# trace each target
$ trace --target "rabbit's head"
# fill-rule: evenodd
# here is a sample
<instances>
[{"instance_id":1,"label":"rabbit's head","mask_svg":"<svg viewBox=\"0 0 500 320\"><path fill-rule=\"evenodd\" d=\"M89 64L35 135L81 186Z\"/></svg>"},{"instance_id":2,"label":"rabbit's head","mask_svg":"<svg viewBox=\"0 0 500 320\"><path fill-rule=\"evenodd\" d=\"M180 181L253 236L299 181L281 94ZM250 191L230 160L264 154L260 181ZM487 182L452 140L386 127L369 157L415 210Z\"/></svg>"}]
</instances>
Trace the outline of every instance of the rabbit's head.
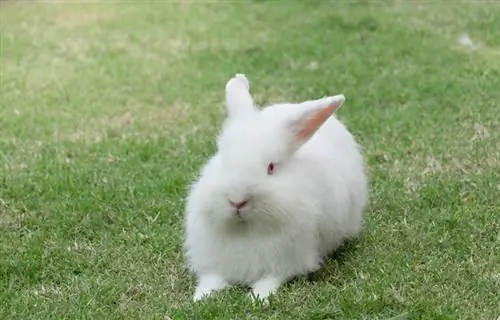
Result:
<instances>
[{"instance_id":1,"label":"rabbit's head","mask_svg":"<svg viewBox=\"0 0 500 320\"><path fill-rule=\"evenodd\" d=\"M297 103L284 103L261 109L256 107L249 91L249 82L244 75L238 74L226 83L226 101L228 114L217 142L217 160L210 184L212 199L206 199L214 204L213 210L209 210L216 218L233 221L248 222L255 220L272 226L273 222L289 219L287 215L297 198L297 184L301 184L294 175L298 162L294 160L297 150L307 142L323 124L345 101L345 96L339 95Z\"/></svg>"}]
</instances>

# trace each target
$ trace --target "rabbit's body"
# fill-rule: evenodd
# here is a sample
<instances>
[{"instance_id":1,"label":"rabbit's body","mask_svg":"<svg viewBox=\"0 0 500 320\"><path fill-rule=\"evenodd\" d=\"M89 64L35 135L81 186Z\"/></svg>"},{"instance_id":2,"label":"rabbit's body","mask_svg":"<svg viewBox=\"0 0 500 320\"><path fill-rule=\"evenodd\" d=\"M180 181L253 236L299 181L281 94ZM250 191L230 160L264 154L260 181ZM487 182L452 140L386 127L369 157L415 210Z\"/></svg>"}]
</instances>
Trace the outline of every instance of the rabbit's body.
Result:
<instances>
[{"instance_id":1,"label":"rabbit's body","mask_svg":"<svg viewBox=\"0 0 500 320\"><path fill-rule=\"evenodd\" d=\"M186 226L186 254L191 270L200 277L195 299L231 284L247 284L253 286L254 292L264 298L277 289L280 284L294 276L308 273L318 268L323 257L338 248L347 238L354 237L360 232L362 225L362 215L367 203L368 191L363 159L358 146L353 137L345 127L335 116L327 117L303 143L290 148L284 148L281 139L288 140L276 123L289 118L294 106L290 104L279 104L264 109L256 114L246 114L244 118L229 119L225 126L226 136L222 135L219 141L220 151L204 166L200 179L192 187L188 198ZM280 164L272 177L261 175L262 162L256 153L265 155L264 159L278 159ZM235 210L228 205L228 199L251 199L241 209ZM241 147L224 148L232 144L237 136ZM268 137L278 139L279 143L265 141ZM249 129L259 123L259 130ZM244 161L248 163L242 167L238 164Z\"/></svg>"}]
</instances>

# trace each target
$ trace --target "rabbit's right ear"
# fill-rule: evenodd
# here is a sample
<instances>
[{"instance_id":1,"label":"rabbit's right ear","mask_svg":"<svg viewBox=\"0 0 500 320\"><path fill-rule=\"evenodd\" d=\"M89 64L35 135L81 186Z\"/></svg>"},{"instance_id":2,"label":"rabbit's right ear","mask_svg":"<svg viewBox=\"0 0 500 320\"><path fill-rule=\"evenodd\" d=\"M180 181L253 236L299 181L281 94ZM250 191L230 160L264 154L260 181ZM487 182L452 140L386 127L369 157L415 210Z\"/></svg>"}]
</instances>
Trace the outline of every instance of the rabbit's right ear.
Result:
<instances>
[{"instance_id":1,"label":"rabbit's right ear","mask_svg":"<svg viewBox=\"0 0 500 320\"><path fill-rule=\"evenodd\" d=\"M244 74L237 74L228 81L225 88L226 94L226 103L228 111L230 117L237 116L254 112L256 110L255 108L253 99L250 94L249 89L249 82Z\"/></svg>"},{"instance_id":2,"label":"rabbit's right ear","mask_svg":"<svg viewBox=\"0 0 500 320\"><path fill-rule=\"evenodd\" d=\"M291 150L293 153L297 150L315 134L319 129L328 119L331 115L343 105L346 100L344 94L339 94L339 95L327 97L321 99L306 101L299 104L296 104L290 118L287 123L289 132L293 134Z\"/></svg>"}]
</instances>

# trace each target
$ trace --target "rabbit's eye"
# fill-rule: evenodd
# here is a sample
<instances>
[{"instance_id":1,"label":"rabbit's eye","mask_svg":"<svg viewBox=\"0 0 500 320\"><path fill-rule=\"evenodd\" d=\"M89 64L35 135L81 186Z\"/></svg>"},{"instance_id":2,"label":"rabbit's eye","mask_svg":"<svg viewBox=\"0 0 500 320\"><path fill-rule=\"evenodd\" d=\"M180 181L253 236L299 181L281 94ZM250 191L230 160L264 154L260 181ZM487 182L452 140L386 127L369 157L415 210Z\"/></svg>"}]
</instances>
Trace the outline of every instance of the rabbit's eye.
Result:
<instances>
[{"instance_id":1,"label":"rabbit's eye","mask_svg":"<svg viewBox=\"0 0 500 320\"><path fill-rule=\"evenodd\" d=\"M268 175L272 175L274 171L275 164L271 162L271 163L268 164L267 171Z\"/></svg>"}]
</instances>

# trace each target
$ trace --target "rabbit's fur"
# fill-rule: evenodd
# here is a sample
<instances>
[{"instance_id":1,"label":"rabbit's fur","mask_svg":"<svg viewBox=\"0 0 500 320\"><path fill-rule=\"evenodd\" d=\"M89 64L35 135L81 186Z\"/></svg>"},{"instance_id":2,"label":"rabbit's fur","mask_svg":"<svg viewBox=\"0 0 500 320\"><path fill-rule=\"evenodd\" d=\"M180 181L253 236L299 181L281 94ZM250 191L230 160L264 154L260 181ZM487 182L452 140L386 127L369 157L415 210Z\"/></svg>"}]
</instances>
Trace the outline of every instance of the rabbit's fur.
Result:
<instances>
[{"instance_id":1,"label":"rabbit's fur","mask_svg":"<svg viewBox=\"0 0 500 320\"><path fill-rule=\"evenodd\" d=\"M347 239L357 236L361 232L363 216L368 200L368 185L363 158L359 146L344 125L332 113L345 102L344 96L340 95L298 103L283 103L260 109L255 106L249 91L248 79L239 73L226 83L226 100L228 115L218 140L218 151L203 168L199 180L192 185L187 201L185 226L186 230L185 248L188 265L198 278L198 285L194 297L195 301L231 284L251 285L255 296L265 299L283 283L292 277L308 273L318 269L324 256L334 251ZM242 208L235 209L238 202Z\"/></svg>"}]
</instances>

